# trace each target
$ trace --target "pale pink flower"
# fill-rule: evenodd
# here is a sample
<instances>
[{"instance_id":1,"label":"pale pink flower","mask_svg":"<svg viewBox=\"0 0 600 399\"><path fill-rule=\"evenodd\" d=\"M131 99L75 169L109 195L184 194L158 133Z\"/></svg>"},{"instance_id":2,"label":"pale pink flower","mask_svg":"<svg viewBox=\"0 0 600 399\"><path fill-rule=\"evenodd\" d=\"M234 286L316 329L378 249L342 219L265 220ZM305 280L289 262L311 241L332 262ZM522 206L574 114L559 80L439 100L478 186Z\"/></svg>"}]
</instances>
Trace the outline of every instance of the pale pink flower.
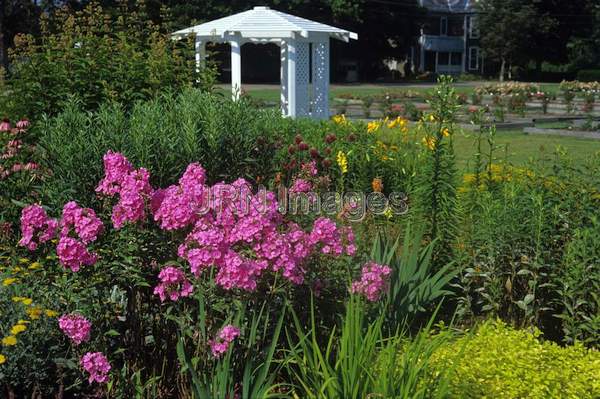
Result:
<instances>
[{"instance_id":1,"label":"pale pink flower","mask_svg":"<svg viewBox=\"0 0 600 399\"><path fill-rule=\"evenodd\" d=\"M81 365L85 371L89 374L88 380L90 384L94 382L101 383L107 382L108 378L108 374L111 369L111 367L106 357L103 353L99 352L88 352L82 357L81 361Z\"/></svg>"}]
</instances>

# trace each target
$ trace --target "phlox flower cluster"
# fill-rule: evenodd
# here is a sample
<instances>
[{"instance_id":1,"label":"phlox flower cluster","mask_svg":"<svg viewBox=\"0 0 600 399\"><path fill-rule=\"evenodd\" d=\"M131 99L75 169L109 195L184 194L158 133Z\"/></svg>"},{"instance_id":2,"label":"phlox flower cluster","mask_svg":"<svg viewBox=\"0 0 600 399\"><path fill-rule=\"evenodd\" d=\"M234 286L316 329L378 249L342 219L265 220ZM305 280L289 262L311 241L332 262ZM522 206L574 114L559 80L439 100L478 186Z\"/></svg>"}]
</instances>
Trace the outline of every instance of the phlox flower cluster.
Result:
<instances>
[{"instance_id":1,"label":"phlox flower cluster","mask_svg":"<svg viewBox=\"0 0 600 399\"><path fill-rule=\"evenodd\" d=\"M365 264L362 269L361 279L352 283L351 292L360 294L364 296L370 301L374 302L378 300L383 292L388 288L389 282L389 277L392 271L390 267L385 265L381 265L371 261Z\"/></svg>"},{"instance_id":2,"label":"phlox flower cluster","mask_svg":"<svg viewBox=\"0 0 600 399\"><path fill-rule=\"evenodd\" d=\"M154 294L160 297L161 302L165 302L166 297L173 301L177 301L181 297L186 297L192 294L193 288L192 284L187 279L183 271L174 267L169 266L162 269L158 276L160 281L160 283L154 288Z\"/></svg>"},{"instance_id":3,"label":"phlox flower cluster","mask_svg":"<svg viewBox=\"0 0 600 399\"><path fill-rule=\"evenodd\" d=\"M166 230L174 230L183 228L193 224L198 218L204 203L206 203L204 193L205 171L198 163L191 163L187 168L180 180L178 185L173 185L160 192L153 200L154 220L160 224L160 227Z\"/></svg>"},{"instance_id":4,"label":"phlox flower cluster","mask_svg":"<svg viewBox=\"0 0 600 399\"><path fill-rule=\"evenodd\" d=\"M81 359L80 363L83 368L89 375L88 380L90 384L94 382L103 383L107 382L108 378L108 373L110 372L111 368L107 358L103 353L99 352L88 352Z\"/></svg>"},{"instance_id":5,"label":"phlox flower cluster","mask_svg":"<svg viewBox=\"0 0 600 399\"><path fill-rule=\"evenodd\" d=\"M87 342L90 338L91 328L91 323L87 319L80 315L76 314L65 314L58 319L59 327L63 333L69 337L73 341L75 345L79 345L83 342Z\"/></svg>"},{"instance_id":6,"label":"phlox flower cluster","mask_svg":"<svg viewBox=\"0 0 600 399\"><path fill-rule=\"evenodd\" d=\"M113 207L112 216L113 225L116 229L120 229L128 222L134 223L145 219L146 202L150 199L154 193L149 181L150 176L147 170L143 168L134 169L128 160L121 154L108 151L103 158L104 163L105 175L97 187L95 191L111 197L117 195L119 198L117 204Z\"/></svg>"},{"instance_id":7,"label":"phlox flower cluster","mask_svg":"<svg viewBox=\"0 0 600 399\"><path fill-rule=\"evenodd\" d=\"M227 325L223 327L214 339L209 341L209 345L210 345L213 356L217 358L222 356L228 349L232 341L240 335L240 329L232 325Z\"/></svg>"},{"instance_id":8,"label":"phlox flower cluster","mask_svg":"<svg viewBox=\"0 0 600 399\"><path fill-rule=\"evenodd\" d=\"M22 210L20 221L21 221L21 231L22 237L18 244L24 246L32 251L36 249L41 244L50 240L55 236L58 225L58 221L55 219L49 218L44 209L38 205L30 205Z\"/></svg>"},{"instance_id":9,"label":"phlox flower cluster","mask_svg":"<svg viewBox=\"0 0 600 399\"><path fill-rule=\"evenodd\" d=\"M86 245L96 240L103 230L103 224L92 209L88 208L81 208L75 201L69 201L63 208L63 214L60 223L60 235L57 247L57 255L62 265L69 268L75 273L83 266L89 266L95 264L97 260L97 255L88 251Z\"/></svg>"}]
</instances>

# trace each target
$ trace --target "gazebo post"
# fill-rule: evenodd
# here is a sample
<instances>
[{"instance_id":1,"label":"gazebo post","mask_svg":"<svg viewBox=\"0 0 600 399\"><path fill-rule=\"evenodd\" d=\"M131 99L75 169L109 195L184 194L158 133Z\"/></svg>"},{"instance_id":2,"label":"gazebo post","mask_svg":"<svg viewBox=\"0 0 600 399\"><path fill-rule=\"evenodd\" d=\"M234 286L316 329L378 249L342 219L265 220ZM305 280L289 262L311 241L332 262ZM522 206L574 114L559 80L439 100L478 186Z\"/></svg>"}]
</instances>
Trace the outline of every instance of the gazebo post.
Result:
<instances>
[{"instance_id":1,"label":"gazebo post","mask_svg":"<svg viewBox=\"0 0 600 399\"><path fill-rule=\"evenodd\" d=\"M288 62L287 45L286 41L282 40L280 42L280 99L282 115L288 116Z\"/></svg>"},{"instance_id":2,"label":"gazebo post","mask_svg":"<svg viewBox=\"0 0 600 399\"><path fill-rule=\"evenodd\" d=\"M232 99L235 101L239 99L241 92L241 44L238 38L234 40L230 41L231 49L231 77L232 95Z\"/></svg>"},{"instance_id":3,"label":"gazebo post","mask_svg":"<svg viewBox=\"0 0 600 399\"><path fill-rule=\"evenodd\" d=\"M296 63L297 59L296 48L296 43L294 39L290 39L286 44L287 50L287 115L291 117L296 117Z\"/></svg>"},{"instance_id":4,"label":"gazebo post","mask_svg":"<svg viewBox=\"0 0 600 399\"><path fill-rule=\"evenodd\" d=\"M196 73L200 73L201 69L203 66L204 60L206 55L205 52L205 45L206 43L202 41L202 39L199 35L195 35L195 57L196 69Z\"/></svg>"}]
</instances>

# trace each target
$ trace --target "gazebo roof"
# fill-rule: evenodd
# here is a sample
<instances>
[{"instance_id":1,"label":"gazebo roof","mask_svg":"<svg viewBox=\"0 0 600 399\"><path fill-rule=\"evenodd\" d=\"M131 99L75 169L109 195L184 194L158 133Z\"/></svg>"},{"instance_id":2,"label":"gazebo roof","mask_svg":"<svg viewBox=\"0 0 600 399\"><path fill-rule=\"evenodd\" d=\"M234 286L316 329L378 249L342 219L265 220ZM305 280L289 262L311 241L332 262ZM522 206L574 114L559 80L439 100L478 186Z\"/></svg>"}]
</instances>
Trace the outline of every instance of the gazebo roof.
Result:
<instances>
[{"instance_id":1,"label":"gazebo roof","mask_svg":"<svg viewBox=\"0 0 600 399\"><path fill-rule=\"evenodd\" d=\"M313 36L327 35L337 39L347 41L358 38L357 34L352 32L271 9L267 7L261 6L236 14L174 32L172 36L179 37L193 34L197 36L215 41L226 41L234 35L252 41L294 38L303 38L308 39Z\"/></svg>"}]
</instances>

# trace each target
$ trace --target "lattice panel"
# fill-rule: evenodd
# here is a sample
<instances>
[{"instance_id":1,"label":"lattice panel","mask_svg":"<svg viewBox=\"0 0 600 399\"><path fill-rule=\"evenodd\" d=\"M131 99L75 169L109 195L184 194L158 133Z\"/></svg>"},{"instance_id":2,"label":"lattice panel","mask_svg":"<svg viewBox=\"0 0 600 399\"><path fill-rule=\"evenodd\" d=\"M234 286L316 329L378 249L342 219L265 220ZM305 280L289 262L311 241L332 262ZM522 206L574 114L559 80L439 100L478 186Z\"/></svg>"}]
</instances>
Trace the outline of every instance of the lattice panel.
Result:
<instances>
[{"instance_id":1,"label":"lattice panel","mask_svg":"<svg viewBox=\"0 0 600 399\"><path fill-rule=\"evenodd\" d=\"M329 100L328 96L329 86L329 42L312 43L312 56L313 92L312 115L315 118L320 118L325 119L329 117Z\"/></svg>"},{"instance_id":2,"label":"lattice panel","mask_svg":"<svg viewBox=\"0 0 600 399\"><path fill-rule=\"evenodd\" d=\"M309 42L297 42L296 45L296 116L308 116L310 112L309 101L310 64L309 66L310 52Z\"/></svg>"}]
</instances>

